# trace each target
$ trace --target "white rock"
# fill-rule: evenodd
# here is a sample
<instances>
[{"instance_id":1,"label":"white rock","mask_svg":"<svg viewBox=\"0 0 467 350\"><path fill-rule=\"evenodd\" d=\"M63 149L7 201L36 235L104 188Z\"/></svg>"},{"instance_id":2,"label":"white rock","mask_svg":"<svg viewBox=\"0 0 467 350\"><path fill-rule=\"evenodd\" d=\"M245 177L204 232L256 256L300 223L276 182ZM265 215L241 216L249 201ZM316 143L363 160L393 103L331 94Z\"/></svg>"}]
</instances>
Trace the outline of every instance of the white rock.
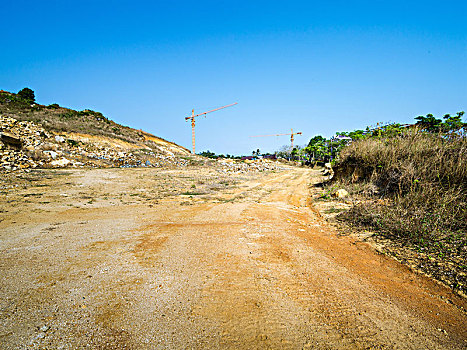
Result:
<instances>
[{"instance_id":1,"label":"white rock","mask_svg":"<svg viewBox=\"0 0 467 350\"><path fill-rule=\"evenodd\" d=\"M54 151L44 151L43 153L49 154L50 155L52 159L56 159L58 157L58 153Z\"/></svg>"},{"instance_id":2,"label":"white rock","mask_svg":"<svg viewBox=\"0 0 467 350\"><path fill-rule=\"evenodd\" d=\"M56 134L55 139L56 141L61 143L65 142L65 138L61 136L57 135Z\"/></svg>"},{"instance_id":3,"label":"white rock","mask_svg":"<svg viewBox=\"0 0 467 350\"><path fill-rule=\"evenodd\" d=\"M70 160L69 160L65 158L60 158L62 159L55 160L50 163L53 166L64 167L71 163Z\"/></svg>"}]
</instances>

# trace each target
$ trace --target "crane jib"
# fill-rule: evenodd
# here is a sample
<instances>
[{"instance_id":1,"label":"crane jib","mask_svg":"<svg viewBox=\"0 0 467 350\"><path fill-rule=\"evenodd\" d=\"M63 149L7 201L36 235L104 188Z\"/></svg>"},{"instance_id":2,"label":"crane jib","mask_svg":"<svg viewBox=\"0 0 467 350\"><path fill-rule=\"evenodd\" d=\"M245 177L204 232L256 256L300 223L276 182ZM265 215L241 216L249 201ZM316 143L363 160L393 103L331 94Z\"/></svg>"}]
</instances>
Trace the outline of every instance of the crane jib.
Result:
<instances>
[{"instance_id":1,"label":"crane jib","mask_svg":"<svg viewBox=\"0 0 467 350\"><path fill-rule=\"evenodd\" d=\"M184 118L186 121L191 119L192 123L192 154L195 154L195 118L199 116L204 115L206 118L206 114L209 113L225 108L238 104L236 101L235 103L224 106L208 111L195 115L194 114L194 108L192 111L192 115Z\"/></svg>"}]
</instances>

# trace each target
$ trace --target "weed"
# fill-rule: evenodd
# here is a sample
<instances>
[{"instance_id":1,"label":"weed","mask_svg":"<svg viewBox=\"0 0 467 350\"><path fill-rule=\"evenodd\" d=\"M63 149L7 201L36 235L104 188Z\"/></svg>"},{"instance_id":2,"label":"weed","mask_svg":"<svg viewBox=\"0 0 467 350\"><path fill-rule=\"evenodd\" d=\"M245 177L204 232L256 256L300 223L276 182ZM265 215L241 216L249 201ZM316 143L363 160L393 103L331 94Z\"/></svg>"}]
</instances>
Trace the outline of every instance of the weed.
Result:
<instances>
[{"instance_id":1,"label":"weed","mask_svg":"<svg viewBox=\"0 0 467 350\"><path fill-rule=\"evenodd\" d=\"M338 182L350 184L354 189L359 186L364 189L358 194L368 198L388 198L390 202L366 201L350 211L348 217L354 221L372 224L388 232L411 239L415 239L441 235L445 232L465 231L467 227L467 141L465 137L452 135L448 136L416 132L408 132L404 137L398 137L383 139L368 139L353 143L341 152L341 160L336 171ZM347 173L346 177L338 173Z\"/></svg>"},{"instance_id":2,"label":"weed","mask_svg":"<svg viewBox=\"0 0 467 350\"><path fill-rule=\"evenodd\" d=\"M347 212L340 214L338 217L360 227L370 227L380 234L430 256L429 260L451 261L455 266L457 261L467 259L466 243L467 221L467 137L457 134L435 134L411 130L398 137L367 139L354 142L342 150L340 159L335 169L335 175L331 186L344 186L360 201Z\"/></svg>"}]
</instances>

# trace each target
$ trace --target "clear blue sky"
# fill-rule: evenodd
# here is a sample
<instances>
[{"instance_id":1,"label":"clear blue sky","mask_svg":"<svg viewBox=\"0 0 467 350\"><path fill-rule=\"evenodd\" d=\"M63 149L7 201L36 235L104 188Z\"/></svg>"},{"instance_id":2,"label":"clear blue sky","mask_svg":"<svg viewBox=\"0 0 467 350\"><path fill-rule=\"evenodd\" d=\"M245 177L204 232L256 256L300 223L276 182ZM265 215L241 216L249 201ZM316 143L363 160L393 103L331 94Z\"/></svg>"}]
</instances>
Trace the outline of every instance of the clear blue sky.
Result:
<instances>
[{"instance_id":1,"label":"clear blue sky","mask_svg":"<svg viewBox=\"0 0 467 350\"><path fill-rule=\"evenodd\" d=\"M270 1L98 1L45 1L15 1L1 1L2 25L0 60L0 89L16 92L26 86L34 90L39 104L55 103L80 110L88 108L103 112L108 117L122 124L143 129L191 149L191 126L183 119L194 109L197 113L235 102L239 104L199 119L197 126L197 152L208 149L217 153L249 154L256 148L273 152L289 142L288 136L250 139L250 135L285 133L292 129L303 132L295 141L301 145L317 134L328 137L339 131L347 131L386 121L411 122L418 115L432 113L438 116L467 109L467 1Z\"/></svg>"}]
</instances>

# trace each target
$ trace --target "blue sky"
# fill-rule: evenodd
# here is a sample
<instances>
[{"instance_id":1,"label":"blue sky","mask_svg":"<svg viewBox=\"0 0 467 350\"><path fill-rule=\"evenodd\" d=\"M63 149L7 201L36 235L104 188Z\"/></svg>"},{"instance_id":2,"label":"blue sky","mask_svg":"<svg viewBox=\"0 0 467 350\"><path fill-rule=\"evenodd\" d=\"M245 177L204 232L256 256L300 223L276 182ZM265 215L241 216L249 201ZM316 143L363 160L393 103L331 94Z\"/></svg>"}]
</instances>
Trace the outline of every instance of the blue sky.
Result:
<instances>
[{"instance_id":1,"label":"blue sky","mask_svg":"<svg viewBox=\"0 0 467 350\"><path fill-rule=\"evenodd\" d=\"M2 17L2 49L0 53L0 89L16 92L26 86L34 90L39 104L56 104L80 110L87 108L103 112L106 116L122 124L143 129L191 149L191 126L183 119L194 109L198 113L235 102L239 104L197 120L197 151L207 150L227 154L249 154L255 149L272 152L289 143L288 136L251 139L251 135L286 133L292 128L304 134L296 138L297 144L306 144L311 137L319 134L329 137L337 131L348 131L387 121L412 122L417 115L455 113L467 108L467 1L215 1L18 1L0 2Z\"/></svg>"}]
</instances>

